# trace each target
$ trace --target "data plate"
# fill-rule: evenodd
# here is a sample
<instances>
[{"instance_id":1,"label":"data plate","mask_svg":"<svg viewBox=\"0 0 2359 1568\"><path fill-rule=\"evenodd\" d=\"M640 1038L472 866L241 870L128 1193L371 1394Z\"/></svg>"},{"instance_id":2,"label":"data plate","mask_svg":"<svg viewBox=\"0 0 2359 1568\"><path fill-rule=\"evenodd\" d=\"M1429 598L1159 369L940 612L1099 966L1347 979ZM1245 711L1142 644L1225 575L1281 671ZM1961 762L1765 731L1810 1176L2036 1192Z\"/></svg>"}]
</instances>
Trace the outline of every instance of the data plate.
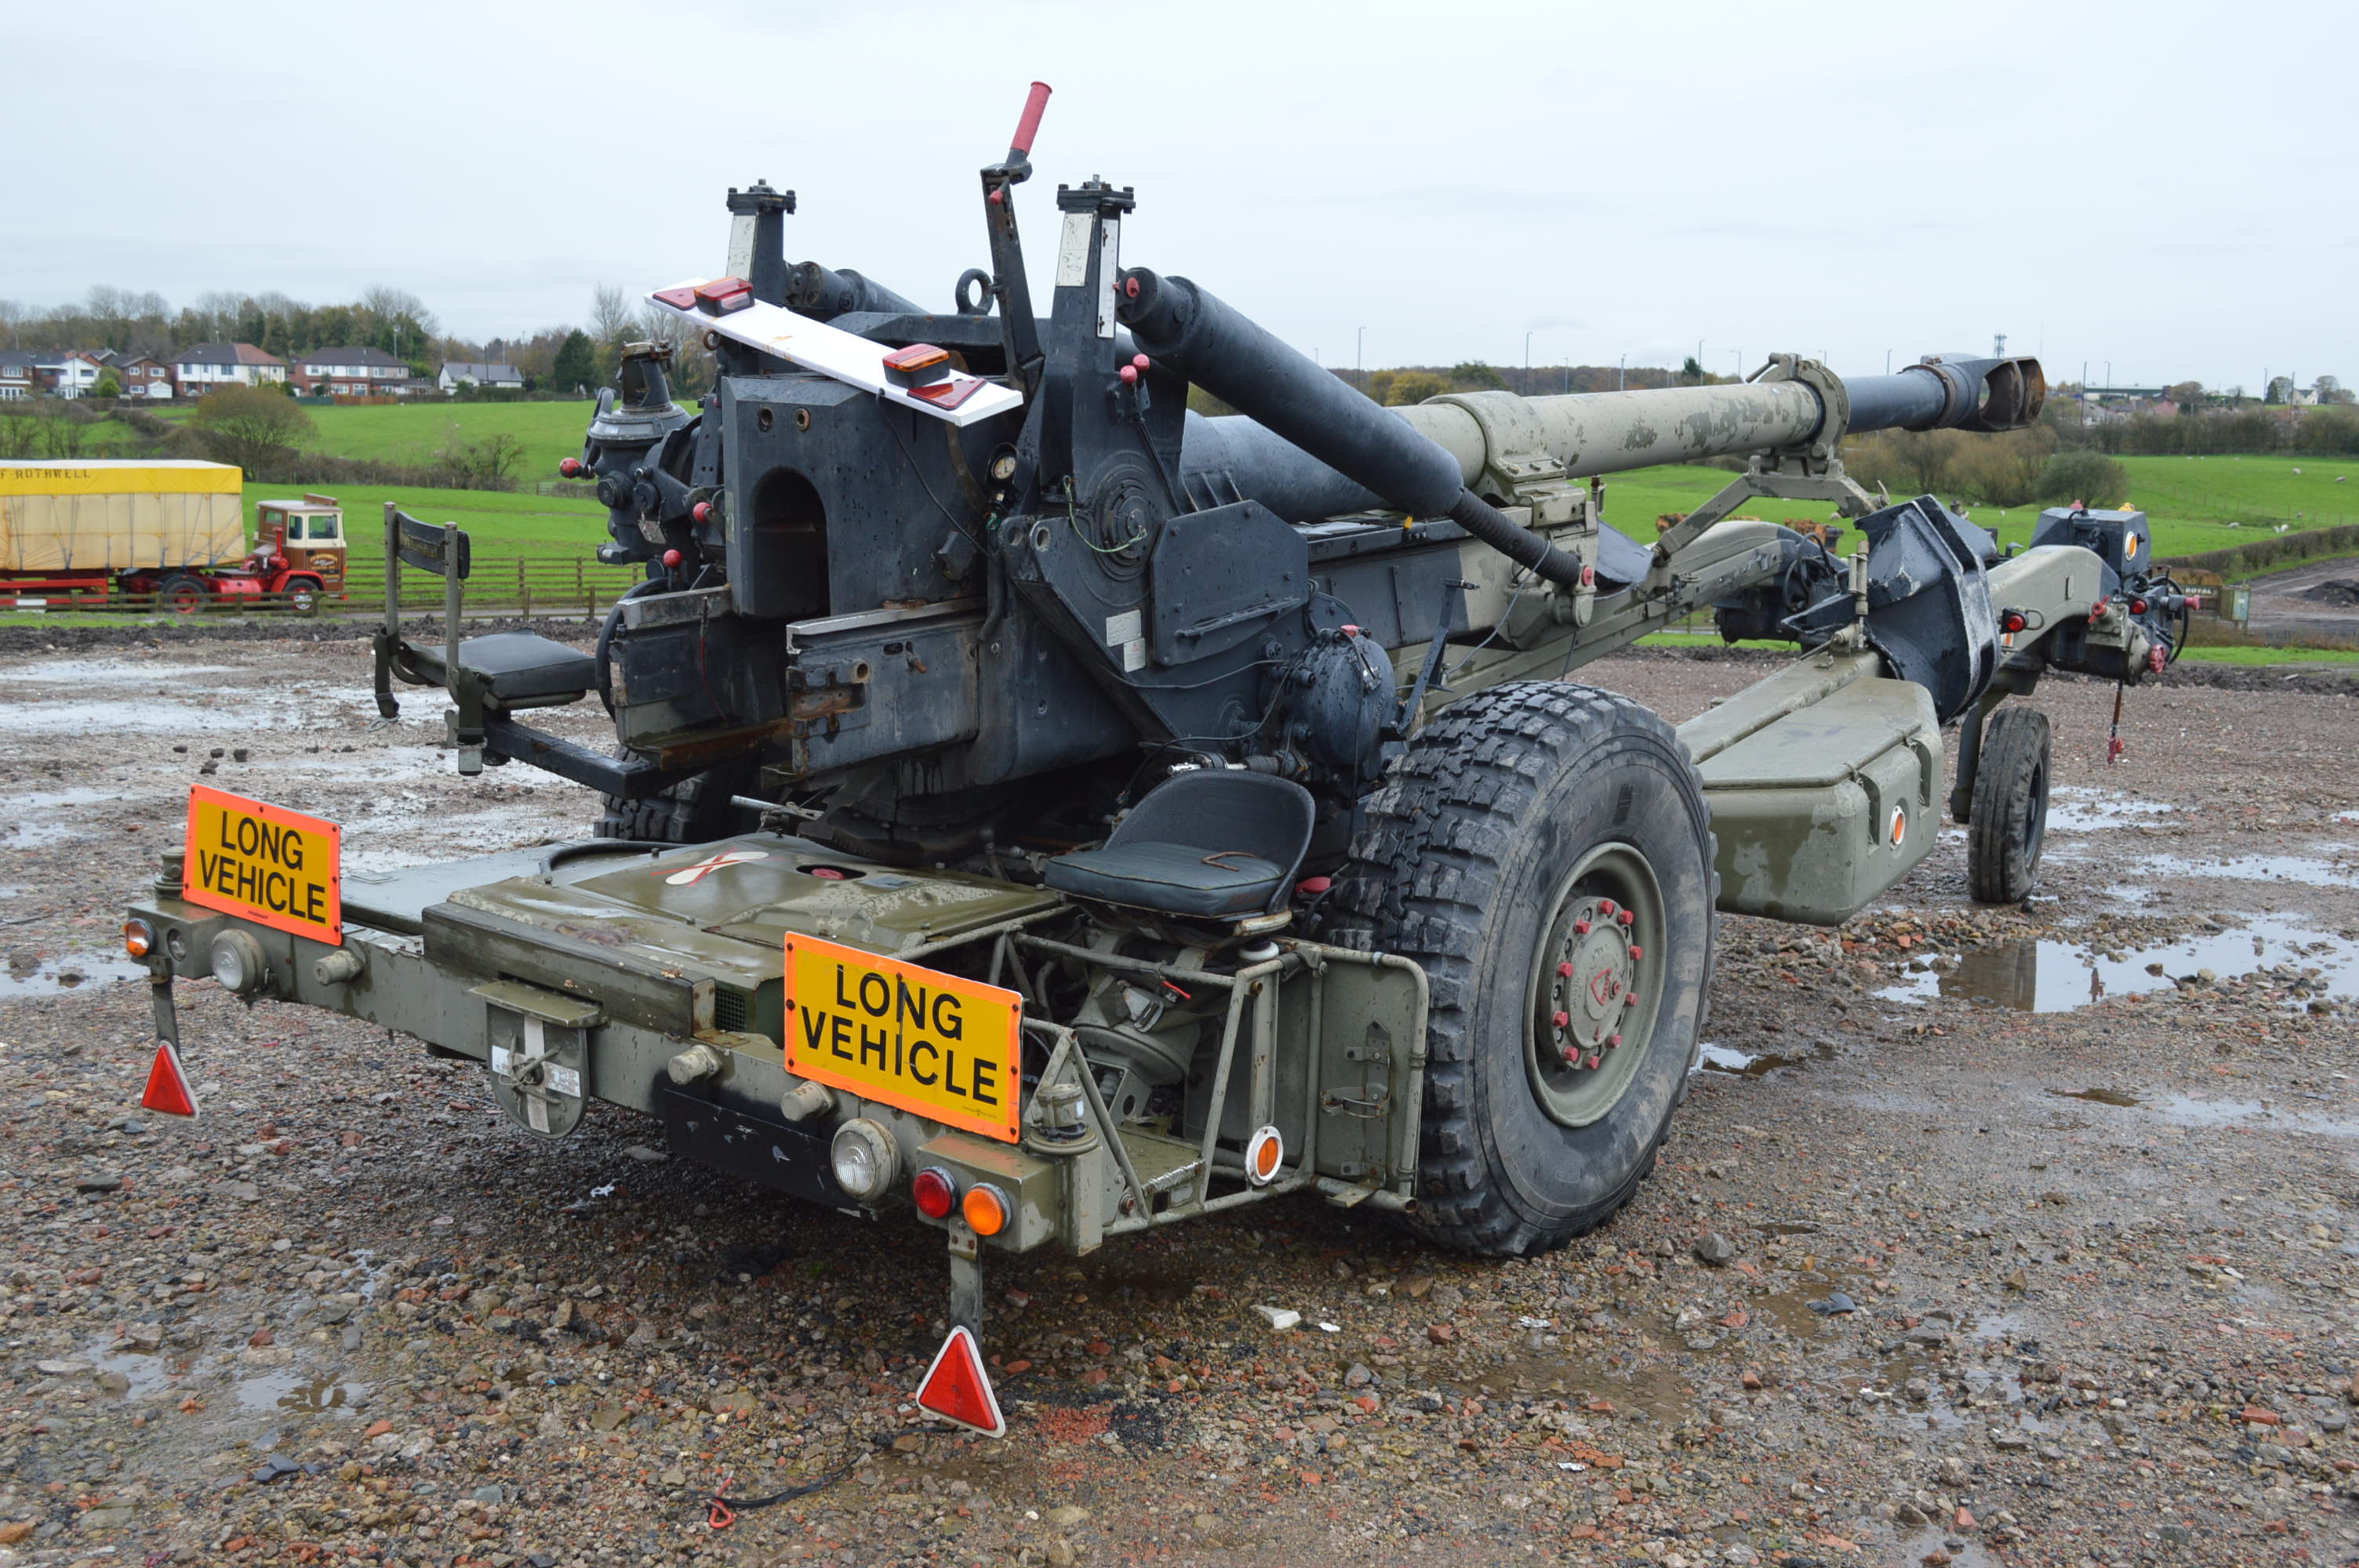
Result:
<instances>
[{"instance_id":1,"label":"data plate","mask_svg":"<svg viewBox=\"0 0 2359 1568\"><path fill-rule=\"evenodd\" d=\"M792 934L785 939L786 1066L790 1072L966 1131L1010 1142L1017 1141L1020 996L1014 992L817 938Z\"/></svg>"}]
</instances>

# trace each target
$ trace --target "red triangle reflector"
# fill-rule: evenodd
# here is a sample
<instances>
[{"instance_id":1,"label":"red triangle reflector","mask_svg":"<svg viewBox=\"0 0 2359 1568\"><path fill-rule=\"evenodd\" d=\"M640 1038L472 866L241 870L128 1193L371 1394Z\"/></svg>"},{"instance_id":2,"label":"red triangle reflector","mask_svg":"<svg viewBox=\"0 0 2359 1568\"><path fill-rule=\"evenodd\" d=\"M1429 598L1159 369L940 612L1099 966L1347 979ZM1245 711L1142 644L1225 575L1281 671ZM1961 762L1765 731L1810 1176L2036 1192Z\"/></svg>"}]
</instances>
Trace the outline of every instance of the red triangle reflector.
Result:
<instances>
[{"instance_id":1,"label":"red triangle reflector","mask_svg":"<svg viewBox=\"0 0 2359 1568\"><path fill-rule=\"evenodd\" d=\"M962 1325L951 1329L921 1383L917 1400L919 1406L953 1422L993 1437L1005 1437L1007 1428L972 1333Z\"/></svg>"},{"instance_id":2,"label":"red triangle reflector","mask_svg":"<svg viewBox=\"0 0 2359 1568\"><path fill-rule=\"evenodd\" d=\"M169 1042L161 1042L158 1046L140 1104L145 1108L161 1114L190 1118L198 1114L195 1101L174 1047Z\"/></svg>"}]
</instances>

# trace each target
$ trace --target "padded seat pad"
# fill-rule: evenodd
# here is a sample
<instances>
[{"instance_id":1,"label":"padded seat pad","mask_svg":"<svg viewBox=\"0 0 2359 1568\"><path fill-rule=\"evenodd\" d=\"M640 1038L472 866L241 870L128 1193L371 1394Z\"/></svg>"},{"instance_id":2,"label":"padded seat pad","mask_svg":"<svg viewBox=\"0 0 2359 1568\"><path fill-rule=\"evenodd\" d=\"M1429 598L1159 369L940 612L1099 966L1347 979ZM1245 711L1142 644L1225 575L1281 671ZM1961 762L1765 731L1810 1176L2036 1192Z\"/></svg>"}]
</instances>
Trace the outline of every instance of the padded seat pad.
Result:
<instances>
[{"instance_id":1,"label":"padded seat pad","mask_svg":"<svg viewBox=\"0 0 2359 1568\"><path fill-rule=\"evenodd\" d=\"M1203 848L1169 842L1142 841L1059 856L1046 863L1045 879L1050 887L1084 897L1174 914L1205 916L1244 915L1259 913L1270 905L1288 870L1264 858L1243 853L1223 853L1208 864Z\"/></svg>"},{"instance_id":2,"label":"padded seat pad","mask_svg":"<svg viewBox=\"0 0 2359 1568\"><path fill-rule=\"evenodd\" d=\"M484 678L490 697L502 702L585 694L596 684L596 666L592 656L536 633L518 632L488 634L467 639L459 645L458 657L462 669Z\"/></svg>"}]
</instances>

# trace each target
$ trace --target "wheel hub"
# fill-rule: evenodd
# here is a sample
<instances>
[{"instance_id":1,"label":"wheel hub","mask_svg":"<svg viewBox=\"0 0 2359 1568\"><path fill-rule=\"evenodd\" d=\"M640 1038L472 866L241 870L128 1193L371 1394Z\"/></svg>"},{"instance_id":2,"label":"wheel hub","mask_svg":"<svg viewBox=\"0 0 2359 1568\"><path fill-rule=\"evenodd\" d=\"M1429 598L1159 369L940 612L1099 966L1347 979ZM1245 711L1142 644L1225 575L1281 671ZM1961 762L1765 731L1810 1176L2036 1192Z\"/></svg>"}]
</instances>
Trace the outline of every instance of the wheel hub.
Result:
<instances>
[{"instance_id":1,"label":"wheel hub","mask_svg":"<svg viewBox=\"0 0 2359 1568\"><path fill-rule=\"evenodd\" d=\"M1658 942L1664 918L1660 892L1644 858L1627 846L1609 845L1587 857L1567 883L1535 963L1529 1063L1533 1092L1549 1117L1569 1126L1585 1125L1612 1108L1633 1080L1651 1032L1661 957L1649 957L1649 944Z\"/></svg>"},{"instance_id":2,"label":"wheel hub","mask_svg":"<svg viewBox=\"0 0 2359 1568\"><path fill-rule=\"evenodd\" d=\"M1644 953L1635 952L1630 935L1635 918L1612 900L1593 895L1575 904L1562 956L1555 964L1549 992L1549 1040L1568 1068L1593 1070L1602 1065L1603 1053L1620 1047L1625 1013L1636 999L1636 977Z\"/></svg>"}]
</instances>

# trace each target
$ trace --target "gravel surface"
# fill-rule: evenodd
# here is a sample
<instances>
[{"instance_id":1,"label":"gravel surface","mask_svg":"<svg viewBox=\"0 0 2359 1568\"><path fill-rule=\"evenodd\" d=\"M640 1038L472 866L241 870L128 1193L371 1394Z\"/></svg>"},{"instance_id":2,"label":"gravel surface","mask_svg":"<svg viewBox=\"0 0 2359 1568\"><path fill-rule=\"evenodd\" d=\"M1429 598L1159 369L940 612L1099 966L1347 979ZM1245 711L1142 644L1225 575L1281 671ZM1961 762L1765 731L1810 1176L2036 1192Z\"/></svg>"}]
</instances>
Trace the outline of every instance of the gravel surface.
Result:
<instances>
[{"instance_id":1,"label":"gravel surface","mask_svg":"<svg viewBox=\"0 0 2359 1568\"><path fill-rule=\"evenodd\" d=\"M364 643L128 636L0 655L0 777L16 808L0 828L0 1184L12 1195L0 1343L0 1562L552 1563L2343 1563L2359 1552L2354 1464L2354 1011L2359 983L2359 810L2350 699L2278 682L2131 692L2119 766L2103 766L2111 687L2050 684L2060 795L2041 894L2021 910L1971 906L1958 832L1883 905L1836 931L1725 921L1710 1054L1655 1178L1621 1218L1555 1256L1508 1262L1455 1258L1307 1198L1118 1242L1079 1262L1047 1253L993 1264L985 1339L1014 1432L999 1444L940 1431L908 1400L943 1331L944 1263L932 1232L812 1210L667 1156L655 1121L598 1107L562 1145L541 1144L495 1114L483 1073L324 1013L179 988L203 1121L163 1126L136 1107L153 1042L114 932L200 778L342 821L354 864L388 865L579 834L592 810L583 791L517 768L467 784L448 773L433 701L373 728ZM1593 665L1588 676L1683 719L1764 672L1754 660L1650 657ZM722 1483L744 1511L715 1532L707 1500ZM601 732L594 705L556 716L577 737Z\"/></svg>"}]
</instances>

